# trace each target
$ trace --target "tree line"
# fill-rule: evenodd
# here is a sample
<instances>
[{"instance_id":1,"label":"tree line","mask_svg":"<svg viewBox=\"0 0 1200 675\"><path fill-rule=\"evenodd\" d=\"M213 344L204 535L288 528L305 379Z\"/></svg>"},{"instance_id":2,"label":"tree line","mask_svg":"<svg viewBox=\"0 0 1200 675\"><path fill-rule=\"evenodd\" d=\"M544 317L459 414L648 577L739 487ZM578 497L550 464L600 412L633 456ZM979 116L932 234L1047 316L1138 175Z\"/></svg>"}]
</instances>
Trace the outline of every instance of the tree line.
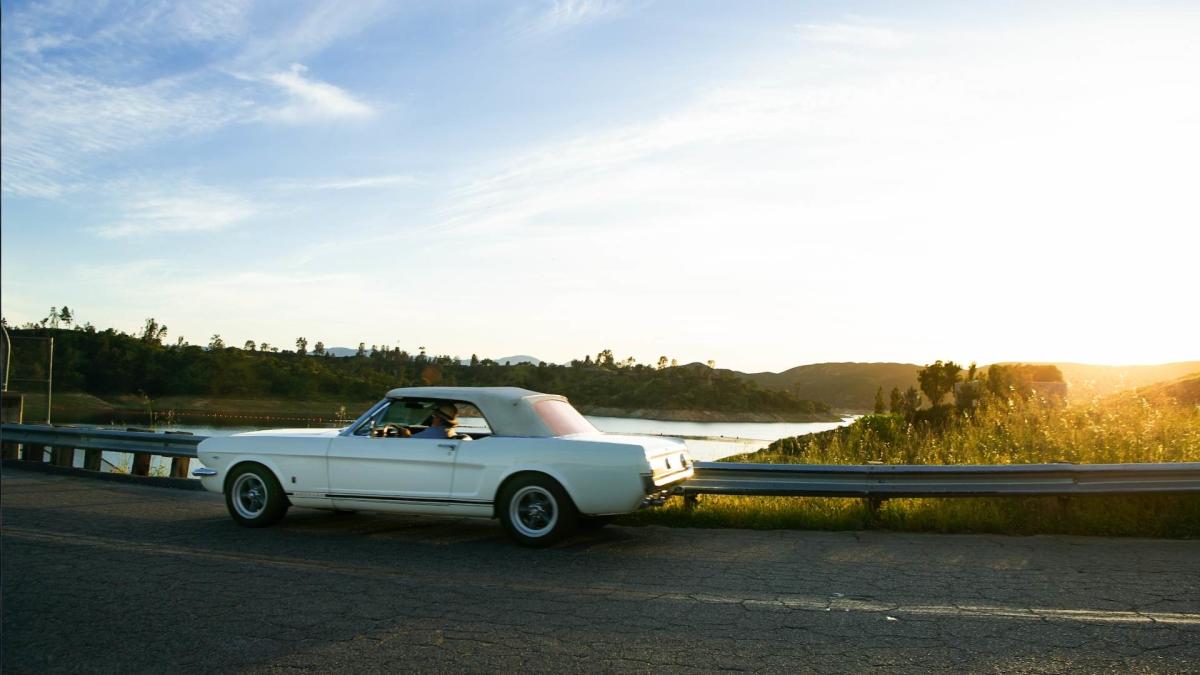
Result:
<instances>
[{"instance_id":1,"label":"tree line","mask_svg":"<svg viewBox=\"0 0 1200 675\"><path fill-rule=\"evenodd\" d=\"M1064 378L1059 368L1051 364L997 364L980 371L975 363L971 363L964 375L962 367L955 362L938 360L923 367L918 373L919 390L911 386L903 392L897 387L891 390L889 400L885 405L882 386L876 392L874 410L875 414L894 413L912 419L943 417L952 407L960 411L969 411L992 400L1002 400L1013 396L1027 398L1034 393L1039 385L1064 383ZM948 395L953 395L954 406L942 404ZM922 393L931 406L926 410L922 410Z\"/></svg>"},{"instance_id":2,"label":"tree line","mask_svg":"<svg viewBox=\"0 0 1200 675\"><path fill-rule=\"evenodd\" d=\"M102 331L89 324L71 326L69 310L65 307L43 321L10 330L14 337L54 337L54 386L56 391L80 391L96 395L133 394L155 397L182 395L226 397L367 401L379 397L390 388L404 386L513 386L565 395L578 405L631 409L749 411L783 414L829 413L828 404L801 399L790 392L764 389L731 373L700 364L680 365L663 355L654 365L640 364L631 358L617 359L608 348L565 365L542 363L505 365L474 355L466 363L447 355L428 355L423 347L416 352L360 343L354 356L333 357L322 342L297 338L294 351L251 340L236 348L214 333L205 346L188 344L182 337L170 343L167 326L150 317L139 331L128 333L111 328ZM13 379L45 379L46 360L16 354L13 360Z\"/></svg>"}]
</instances>

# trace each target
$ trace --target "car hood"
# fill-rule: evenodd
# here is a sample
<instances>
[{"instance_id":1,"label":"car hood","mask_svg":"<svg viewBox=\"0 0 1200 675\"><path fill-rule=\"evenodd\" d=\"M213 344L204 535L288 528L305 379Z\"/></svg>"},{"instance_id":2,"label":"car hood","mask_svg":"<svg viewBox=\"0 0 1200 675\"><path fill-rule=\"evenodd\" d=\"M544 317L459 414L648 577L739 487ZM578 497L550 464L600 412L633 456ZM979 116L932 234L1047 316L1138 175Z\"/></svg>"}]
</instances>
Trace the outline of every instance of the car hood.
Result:
<instances>
[{"instance_id":1,"label":"car hood","mask_svg":"<svg viewBox=\"0 0 1200 675\"><path fill-rule=\"evenodd\" d=\"M338 435L343 429L315 428L294 428L292 429L279 429L263 430L233 434L236 436L266 436L289 437L333 437Z\"/></svg>"}]
</instances>

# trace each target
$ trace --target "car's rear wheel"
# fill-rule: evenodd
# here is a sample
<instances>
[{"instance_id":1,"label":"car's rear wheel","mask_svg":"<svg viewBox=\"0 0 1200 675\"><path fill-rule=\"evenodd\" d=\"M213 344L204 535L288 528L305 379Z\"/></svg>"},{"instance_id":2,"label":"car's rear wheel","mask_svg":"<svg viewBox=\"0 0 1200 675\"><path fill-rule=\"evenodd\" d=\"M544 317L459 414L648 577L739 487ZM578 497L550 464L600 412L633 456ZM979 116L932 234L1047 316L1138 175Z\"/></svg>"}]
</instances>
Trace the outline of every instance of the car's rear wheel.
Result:
<instances>
[{"instance_id":1,"label":"car's rear wheel","mask_svg":"<svg viewBox=\"0 0 1200 675\"><path fill-rule=\"evenodd\" d=\"M275 524L284 516L290 504L279 483L270 470L259 464L243 464L234 469L228 480L225 495L227 507L235 522L245 527L265 527Z\"/></svg>"},{"instance_id":2,"label":"car's rear wheel","mask_svg":"<svg viewBox=\"0 0 1200 675\"><path fill-rule=\"evenodd\" d=\"M504 487L500 502L500 518L509 535L518 543L525 546L538 547L547 546L571 534L577 526L578 514L570 498L559 484L549 477L538 475L519 476Z\"/></svg>"}]
</instances>

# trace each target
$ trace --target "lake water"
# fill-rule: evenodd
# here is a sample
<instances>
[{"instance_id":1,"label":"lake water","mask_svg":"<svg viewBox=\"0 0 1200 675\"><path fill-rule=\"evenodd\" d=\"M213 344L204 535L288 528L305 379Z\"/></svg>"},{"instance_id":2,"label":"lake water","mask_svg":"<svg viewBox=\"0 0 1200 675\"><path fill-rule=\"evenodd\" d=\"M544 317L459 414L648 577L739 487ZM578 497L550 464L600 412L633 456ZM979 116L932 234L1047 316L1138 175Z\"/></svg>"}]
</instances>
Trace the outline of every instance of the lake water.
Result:
<instances>
[{"instance_id":1,"label":"lake water","mask_svg":"<svg viewBox=\"0 0 1200 675\"><path fill-rule=\"evenodd\" d=\"M684 422L594 416L586 416L602 432L675 437L685 439L691 454L697 461L712 461L765 448L774 440L834 429L851 423L856 417L847 417L839 422L795 423ZM157 431L185 431L204 436L226 436L244 432L277 427L261 426L222 426L173 424L156 426ZM106 451L104 458L111 466L128 468L131 455ZM152 466L153 472L164 472L169 469L170 459L156 457ZM76 464L82 466L82 452L77 452Z\"/></svg>"}]
</instances>

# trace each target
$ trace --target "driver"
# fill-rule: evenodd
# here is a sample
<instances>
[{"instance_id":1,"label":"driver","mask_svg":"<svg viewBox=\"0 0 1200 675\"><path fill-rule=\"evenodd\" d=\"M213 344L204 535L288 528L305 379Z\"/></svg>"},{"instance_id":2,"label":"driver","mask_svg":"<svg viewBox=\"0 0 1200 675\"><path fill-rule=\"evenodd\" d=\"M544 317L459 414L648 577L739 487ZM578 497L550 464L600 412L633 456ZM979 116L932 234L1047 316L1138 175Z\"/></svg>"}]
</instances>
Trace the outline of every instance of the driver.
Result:
<instances>
[{"instance_id":1,"label":"driver","mask_svg":"<svg viewBox=\"0 0 1200 675\"><path fill-rule=\"evenodd\" d=\"M418 433L413 434L411 438L435 438L440 439L455 438L452 429L457 425L457 407L451 403L444 402L438 404L434 408L427 428Z\"/></svg>"}]
</instances>

